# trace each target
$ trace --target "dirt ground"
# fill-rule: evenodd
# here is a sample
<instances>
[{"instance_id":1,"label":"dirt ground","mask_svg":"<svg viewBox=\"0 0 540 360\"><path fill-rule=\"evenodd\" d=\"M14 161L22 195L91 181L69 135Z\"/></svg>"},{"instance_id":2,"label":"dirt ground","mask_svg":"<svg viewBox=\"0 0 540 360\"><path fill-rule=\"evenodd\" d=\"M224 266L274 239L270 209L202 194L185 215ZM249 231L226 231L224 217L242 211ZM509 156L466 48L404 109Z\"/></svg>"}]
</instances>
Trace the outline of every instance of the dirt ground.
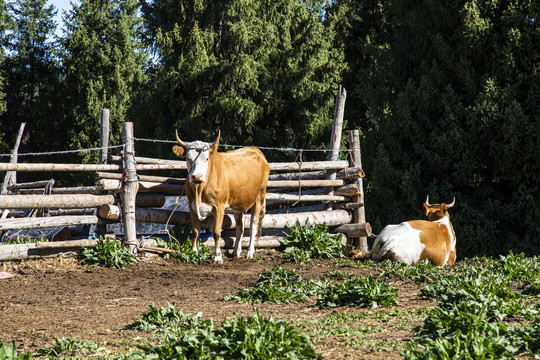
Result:
<instances>
[{"instance_id":1,"label":"dirt ground","mask_svg":"<svg viewBox=\"0 0 540 360\"><path fill-rule=\"evenodd\" d=\"M276 263L287 269L294 268L304 278L317 279L327 272L336 270L337 261L318 261L311 265L285 264L281 262L281 253L271 250L258 250L256 256L259 261L226 258L221 266L210 261L197 265L154 257L140 260L126 269L88 268L81 266L74 258L64 259L59 258L21 262L0 263L0 271L9 271L17 276L0 280L0 340L6 344L15 339L19 352L27 352L54 345L56 337L76 337L79 342L85 340L108 344L111 352L126 352L126 344L149 334L126 329L126 325L138 319L141 313L149 310L149 303L159 307L174 303L176 309L188 313L202 312L205 318L211 318L218 323L234 314L253 315L253 305L222 300L224 296L231 295L253 284L263 269L271 269ZM406 341L413 336L412 326L421 325L424 316L421 309L437 305L432 302L420 298L417 286L411 282L393 280L391 285L399 289L399 305L389 308L370 309L352 308L318 309L314 298L305 303L277 305L260 303L257 307L264 316L272 316L296 324L310 322L336 312L344 312L348 314L365 313L366 317L357 327L353 339L336 334L311 340L316 350L328 359L398 359ZM377 271L354 266L338 268L341 271L361 275ZM412 313L416 311L420 314L404 320L394 314ZM303 331L310 332L307 326Z\"/></svg>"}]
</instances>

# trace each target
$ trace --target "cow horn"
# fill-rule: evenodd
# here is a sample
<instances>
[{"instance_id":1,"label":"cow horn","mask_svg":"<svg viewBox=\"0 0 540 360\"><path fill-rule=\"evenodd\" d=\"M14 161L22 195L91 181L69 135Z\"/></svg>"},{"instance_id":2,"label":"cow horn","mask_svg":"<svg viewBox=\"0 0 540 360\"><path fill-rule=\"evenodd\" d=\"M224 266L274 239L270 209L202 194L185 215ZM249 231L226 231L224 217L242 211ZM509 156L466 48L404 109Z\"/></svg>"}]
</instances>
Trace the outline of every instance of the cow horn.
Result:
<instances>
[{"instance_id":1,"label":"cow horn","mask_svg":"<svg viewBox=\"0 0 540 360\"><path fill-rule=\"evenodd\" d=\"M177 141L181 146L185 148L187 145L187 143L182 141L182 139L181 141L178 135L178 131L176 129L176 137Z\"/></svg>"},{"instance_id":2,"label":"cow horn","mask_svg":"<svg viewBox=\"0 0 540 360\"><path fill-rule=\"evenodd\" d=\"M429 196L428 194L425 202L427 206L431 206L429 203Z\"/></svg>"},{"instance_id":3,"label":"cow horn","mask_svg":"<svg viewBox=\"0 0 540 360\"><path fill-rule=\"evenodd\" d=\"M447 203L447 208L452 208L455 204L455 197L454 197L452 203L448 204Z\"/></svg>"},{"instance_id":4,"label":"cow horn","mask_svg":"<svg viewBox=\"0 0 540 360\"><path fill-rule=\"evenodd\" d=\"M208 147L212 147L219 143L220 135L220 130L218 130L218 134L216 140L208 145L210 146Z\"/></svg>"}]
</instances>

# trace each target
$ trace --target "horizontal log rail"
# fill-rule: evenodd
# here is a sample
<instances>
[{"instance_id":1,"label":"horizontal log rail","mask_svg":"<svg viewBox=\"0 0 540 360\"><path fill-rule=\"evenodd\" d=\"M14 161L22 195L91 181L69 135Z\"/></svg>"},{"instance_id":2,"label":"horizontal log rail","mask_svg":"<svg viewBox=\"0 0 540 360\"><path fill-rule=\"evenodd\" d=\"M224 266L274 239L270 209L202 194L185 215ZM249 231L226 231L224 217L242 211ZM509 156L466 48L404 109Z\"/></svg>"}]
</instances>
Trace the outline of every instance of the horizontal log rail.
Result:
<instances>
[{"instance_id":1,"label":"horizontal log rail","mask_svg":"<svg viewBox=\"0 0 540 360\"><path fill-rule=\"evenodd\" d=\"M138 175L138 181L154 182L172 184L176 184L183 185L186 180L185 178L163 177L159 176L143 175ZM97 172L97 176L104 179L111 179L122 180L123 175L119 173Z\"/></svg>"},{"instance_id":2,"label":"horizontal log rail","mask_svg":"<svg viewBox=\"0 0 540 360\"><path fill-rule=\"evenodd\" d=\"M266 200L289 201L313 202L324 201L332 201L336 202L347 201L350 199L344 196L330 195L299 195L276 193L266 193Z\"/></svg>"},{"instance_id":3,"label":"horizontal log rail","mask_svg":"<svg viewBox=\"0 0 540 360\"><path fill-rule=\"evenodd\" d=\"M303 171L291 173L272 174L268 177L270 181L287 180L308 180L327 179L327 175L325 169L320 171ZM349 167L341 170L336 174L336 179L346 179L348 180L361 178L365 177L364 171L358 167Z\"/></svg>"},{"instance_id":4,"label":"horizontal log rail","mask_svg":"<svg viewBox=\"0 0 540 360\"><path fill-rule=\"evenodd\" d=\"M64 216L42 217L18 218L0 219L0 231L15 230L32 229L49 227L66 226L88 225L103 224L109 223L95 215L66 215Z\"/></svg>"},{"instance_id":5,"label":"horizontal log rail","mask_svg":"<svg viewBox=\"0 0 540 360\"><path fill-rule=\"evenodd\" d=\"M116 202L114 195L105 195L83 194L69 195L71 194L59 195L52 194L54 195L0 195L0 208L5 209L58 209L65 208L76 209L94 207L98 207L105 203L112 204Z\"/></svg>"},{"instance_id":6,"label":"horizontal log rail","mask_svg":"<svg viewBox=\"0 0 540 360\"><path fill-rule=\"evenodd\" d=\"M32 172L66 172L87 171L91 172L104 171L119 171L123 170L122 165L112 164L71 164L39 163L0 163L0 172L7 171ZM161 170L176 170L181 169L173 164L139 164L137 167L137 171Z\"/></svg>"}]
</instances>

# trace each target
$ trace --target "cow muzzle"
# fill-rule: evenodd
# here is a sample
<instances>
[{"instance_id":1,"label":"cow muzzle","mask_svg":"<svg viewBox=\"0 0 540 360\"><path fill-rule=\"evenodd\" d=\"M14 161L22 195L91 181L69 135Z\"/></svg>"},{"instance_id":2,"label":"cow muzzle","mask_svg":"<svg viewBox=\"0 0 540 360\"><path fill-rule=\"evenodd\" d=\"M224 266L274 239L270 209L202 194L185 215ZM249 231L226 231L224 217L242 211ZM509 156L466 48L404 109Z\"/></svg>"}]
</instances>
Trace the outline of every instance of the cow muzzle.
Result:
<instances>
[{"instance_id":1,"label":"cow muzzle","mask_svg":"<svg viewBox=\"0 0 540 360\"><path fill-rule=\"evenodd\" d=\"M205 178L203 174L193 174L190 179L192 183L199 184L204 182L205 180Z\"/></svg>"}]
</instances>

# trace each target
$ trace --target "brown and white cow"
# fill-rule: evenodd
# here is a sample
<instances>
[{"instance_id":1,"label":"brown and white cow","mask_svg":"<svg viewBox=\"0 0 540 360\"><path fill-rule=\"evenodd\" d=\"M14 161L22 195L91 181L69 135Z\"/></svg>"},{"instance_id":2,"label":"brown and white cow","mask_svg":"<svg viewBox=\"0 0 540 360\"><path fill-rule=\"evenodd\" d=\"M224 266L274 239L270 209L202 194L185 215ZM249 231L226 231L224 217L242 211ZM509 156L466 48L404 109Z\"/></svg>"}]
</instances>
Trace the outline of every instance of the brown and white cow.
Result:
<instances>
[{"instance_id":1,"label":"brown and white cow","mask_svg":"<svg viewBox=\"0 0 540 360\"><path fill-rule=\"evenodd\" d=\"M236 241L234 247L233 256L240 256L242 249L242 236L244 231L243 214L251 210L250 240L247 258L253 258L255 250L254 239L260 228L265 211L265 198L269 172L269 164L261 151L253 146L222 153L218 152L220 132L214 142L208 143L200 141L186 142L181 140L176 131L176 138L180 146L176 145L172 148L176 155L186 158L188 173L184 189L188 198L193 230L193 242L192 249L197 252L197 242L200 232L201 221L210 213L214 216L213 236L215 241L215 251L214 262L223 263L222 256L219 244L225 209L234 212L236 227Z\"/></svg>"},{"instance_id":2,"label":"brown and white cow","mask_svg":"<svg viewBox=\"0 0 540 360\"><path fill-rule=\"evenodd\" d=\"M393 260L413 265L422 260L427 260L435 265L441 266L454 264L456 257L456 237L450 219L448 209L454 206L455 198L451 204L429 204L429 195L423 205L428 221L420 220L407 221L397 225L388 225L378 234L369 256L376 262L386 260Z\"/></svg>"}]
</instances>

